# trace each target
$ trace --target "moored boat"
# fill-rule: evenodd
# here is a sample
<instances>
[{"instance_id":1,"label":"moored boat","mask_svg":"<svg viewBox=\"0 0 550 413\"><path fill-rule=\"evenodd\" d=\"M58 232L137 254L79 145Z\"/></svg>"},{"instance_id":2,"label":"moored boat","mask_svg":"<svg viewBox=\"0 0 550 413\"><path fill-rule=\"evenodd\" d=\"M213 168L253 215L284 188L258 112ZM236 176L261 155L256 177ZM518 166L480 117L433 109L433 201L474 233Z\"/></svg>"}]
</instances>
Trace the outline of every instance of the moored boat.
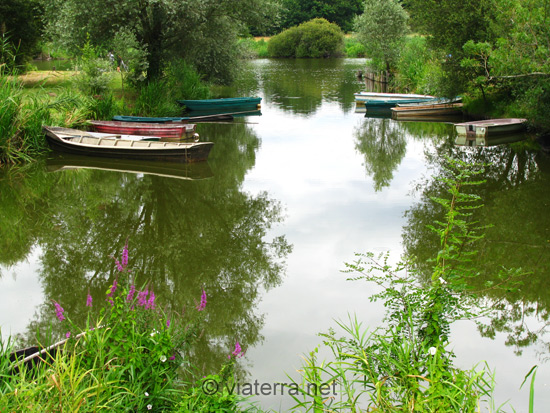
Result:
<instances>
[{"instance_id":1,"label":"moored boat","mask_svg":"<svg viewBox=\"0 0 550 413\"><path fill-rule=\"evenodd\" d=\"M153 136L172 138L195 139L196 124L176 123L156 123L134 122L108 121L90 120L89 122L94 130L101 133L138 135Z\"/></svg>"},{"instance_id":2,"label":"moored boat","mask_svg":"<svg viewBox=\"0 0 550 413\"><path fill-rule=\"evenodd\" d=\"M47 140L52 149L68 153L91 156L132 159L169 161L174 162L197 162L206 160L213 146L213 142L164 142L159 139L154 139L150 136L126 135L117 135L89 132L66 128L42 126Z\"/></svg>"},{"instance_id":3,"label":"moored boat","mask_svg":"<svg viewBox=\"0 0 550 413\"><path fill-rule=\"evenodd\" d=\"M516 133L525 129L526 125L526 119L520 118L505 118L501 119L492 119L459 123L455 124L455 127L457 134L462 135L483 136L487 136Z\"/></svg>"},{"instance_id":4,"label":"moored boat","mask_svg":"<svg viewBox=\"0 0 550 413\"><path fill-rule=\"evenodd\" d=\"M365 107L390 108L398 105L396 104L429 102L438 99L435 97L430 95L408 94L379 93L373 92L361 92L355 94L356 105Z\"/></svg>"},{"instance_id":5,"label":"moored boat","mask_svg":"<svg viewBox=\"0 0 550 413\"><path fill-rule=\"evenodd\" d=\"M206 111L212 111L221 109L236 108L247 108L254 107L258 108L260 106L262 98L260 97L240 97L238 98L226 98L214 99L192 100L176 100L180 105L185 106L186 110L191 111L195 111L199 110Z\"/></svg>"},{"instance_id":6,"label":"moored boat","mask_svg":"<svg viewBox=\"0 0 550 413\"><path fill-rule=\"evenodd\" d=\"M191 122L218 121L230 121L234 118L232 114L209 114L204 116L182 117L149 117L133 116L117 115L113 117L112 121L133 122L158 123L186 123Z\"/></svg>"},{"instance_id":7,"label":"moored boat","mask_svg":"<svg viewBox=\"0 0 550 413\"><path fill-rule=\"evenodd\" d=\"M399 105L391 108L392 116L395 119L424 118L425 117L432 118L440 116L447 117L455 115L461 115L463 103L457 102L459 103L439 103L429 104Z\"/></svg>"}]
</instances>

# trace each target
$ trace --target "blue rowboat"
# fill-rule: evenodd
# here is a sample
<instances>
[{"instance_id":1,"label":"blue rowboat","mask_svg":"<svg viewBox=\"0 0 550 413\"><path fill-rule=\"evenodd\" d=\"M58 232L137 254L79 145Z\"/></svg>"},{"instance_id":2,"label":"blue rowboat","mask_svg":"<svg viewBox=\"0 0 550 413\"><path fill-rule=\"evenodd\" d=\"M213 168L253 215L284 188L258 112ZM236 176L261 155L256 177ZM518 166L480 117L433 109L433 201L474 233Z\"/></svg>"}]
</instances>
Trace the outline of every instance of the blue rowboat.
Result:
<instances>
[{"instance_id":1,"label":"blue rowboat","mask_svg":"<svg viewBox=\"0 0 550 413\"><path fill-rule=\"evenodd\" d=\"M185 107L189 111L195 111L199 110L204 111L208 111L223 110L235 108L246 108L257 107L261 104L262 97L240 97L238 98L205 99L201 100L177 100L177 103Z\"/></svg>"}]
</instances>

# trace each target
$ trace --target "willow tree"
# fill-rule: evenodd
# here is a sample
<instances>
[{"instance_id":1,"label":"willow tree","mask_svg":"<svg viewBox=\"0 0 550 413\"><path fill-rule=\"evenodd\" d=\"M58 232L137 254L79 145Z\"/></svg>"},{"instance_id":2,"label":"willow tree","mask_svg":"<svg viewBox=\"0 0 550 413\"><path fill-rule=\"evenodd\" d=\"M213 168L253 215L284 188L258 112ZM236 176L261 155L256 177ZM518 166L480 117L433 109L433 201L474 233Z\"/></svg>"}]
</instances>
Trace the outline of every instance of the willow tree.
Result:
<instances>
[{"instance_id":1,"label":"willow tree","mask_svg":"<svg viewBox=\"0 0 550 413\"><path fill-rule=\"evenodd\" d=\"M363 12L364 13L357 17L354 23L354 28L360 42L365 46L368 57L372 59L375 66L382 68L390 72L395 65L405 37L408 31L408 14L403 8L398 0L366 0Z\"/></svg>"},{"instance_id":2,"label":"willow tree","mask_svg":"<svg viewBox=\"0 0 550 413\"><path fill-rule=\"evenodd\" d=\"M230 79L230 70L237 53L235 46L238 36L246 32L249 26L261 27L268 24L277 14L279 6L277 0L114 0L107 3L103 0L89 0L85 2L78 0L43 0L46 5L46 16L49 23L48 32L51 40L70 50L77 51L86 41L88 35L93 45L112 49L116 33L122 30L133 33L137 42L145 49L147 57L147 78L152 79L159 77L162 72L163 64L175 57L183 58L196 66L199 71L214 80L226 81Z\"/></svg>"}]
</instances>

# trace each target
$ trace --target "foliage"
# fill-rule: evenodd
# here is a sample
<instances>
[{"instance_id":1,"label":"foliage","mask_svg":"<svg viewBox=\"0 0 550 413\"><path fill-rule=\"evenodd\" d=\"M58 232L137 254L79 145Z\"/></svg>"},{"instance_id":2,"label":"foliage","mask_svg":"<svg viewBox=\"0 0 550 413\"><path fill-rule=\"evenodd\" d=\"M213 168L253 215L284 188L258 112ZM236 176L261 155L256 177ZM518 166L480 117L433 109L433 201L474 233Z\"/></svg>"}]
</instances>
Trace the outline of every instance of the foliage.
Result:
<instances>
[{"instance_id":1,"label":"foliage","mask_svg":"<svg viewBox=\"0 0 550 413\"><path fill-rule=\"evenodd\" d=\"M75 83L78 89L87 96L95 96L100 95L106 91L111 80L110 64L109 61L99 56L98 49L92 45L89 38L81 50L82 54L78 64L79 68L79 73L75 78Z\"/></svg>"},{"instance_id":2,"label":"foliage","mask_svg":"<svg viewBox=\"0 0 550 413\"><path fill-rule=\"evenodd\" d=\"M22 67L25 61L29 60L39 51L38 46L43 28L42 14L43 12L40 1L30 0L3 0L0 4L0 36L4 41L8 40L13 48L18 51L15 60L16 65ZM0 50L0 64L5 63L2 58Z\"/></svg>"},{"instance_id":3,"label":"foliage","mask_svg":"<svg viewBox=\"0 0 550 413\"><path fill-rule=\"evenodd\" d=\"M352 29L353 20L355 16L361 13L362 9L362 1L358 0L347 1L339 0L335 1L323 0L282 0L283 9L281 17L280 29L286 29L316 18L323 18L341 27L343 31L348 32Z\"/></svg>"},{"instance_id":4,"label":"foliage","mask_svg":"<svg viewBox=\"0 0 550 413\"><path fill-rule=\"evenodd\" d=\"M238 45L241 51L240 55L246 58L265 58L269 57L267 42L265 39L256 40L252 38L244 38L240 39Z\"/></svg>"},{"instance_id":5,"label":"foliage","mask_svg":"<svg viewBox=\"0 0 550 413\"><path fill-rule=\"evenodd\" d=\"M204 99L209 97L210 93L208 85L202 81L202 79L198 72L185 62L181 60L172 62L166 69L166 76L160 79L154 80L139 86L138 95L134 103L134 113L144 116L176 116L181 115L181 108L176 102L177 99Z\"/></svg>"},{"instance_id":6,"label":"foliage","mask_svg":"<svg viewBox=\"0 0 550 413\"><path fill-rule=\"evenodd\" d=\"M366 49L364 45L360 43L356 37L345 37L345 55L348 57L353 58L366 57Z\"/></svg>"},{"instance_id":7,"label":"foliage","mask_svg":"<svg viewBox=\"0 0 550 413\"><path fill-rule=\"evenodd\" d=\"M393 265L389 265L389 254L359 254L356 262L346 265L349 272L356 274L351 280L365 280L382 287L381 291L371 296L371 301L382 300L386 309L385 326L369 332L355 319L350 318L349 323L337 322L345 336L340 336L332 329L322 336L325 344L332 350L334 361L318 364L314 353L307 359L302 374L305 381L310 382L312 376L315 382L338 383L341 391L339 399L332 397L320 399L303 391L304 400L295 399L300 407L315 411L322 407L337 410L355 411L362 408L386 412L401 411L477 411L483 402L491 402L493 383L492 376L484 369L461 370L453 365L454 354L449 343L450 326L456 320L473 318L488 312L487 308L478 308L469 294L465 294L465 279L472 276L466 265L475 251L469 246L480 238L482 229L472 218L472 212L481 207L479 196L466 192L467 187L481 184L476 177L483 172L482 167L451 160L451 177L440 177L451 198L434 199L446 210L445 220L431 227L439 239L439 253L434 257L431 279L426 283L409 260Z\"/></svg>"},{"instance_id":8,"label":"foliage","mask_svg":"<svg viewBox=\"0 0 550 413\"><path fill-rule=\"evenodd\" d=\"M340 28L324 19L315 19L310 21L289 29L271 38L268 44L268 51L270 56L275 57L294 57L298 58L309 57L314 58L338 56L342 54L344 42L344 37Z\"/></svg>"},{"instance_id":9,"label":"foliage","mask_svg":"<svg viewBox=\"0 0 550 413\"><path fill-rule=\"evenodd\" d=\"M138 95L134 103L133 112L141 116L176 116L180 114L181 109L172 97L172 92L166 79L157 79L148 82L140 86L138 91Z\"/></svg>"},{"instance_id":10,"label":"foliage","mask_svg":"<svg viewBox=\"0 0 550 413\"><path fill-rule=\"evenodd\" d=\"M122 29L133 33L142 50L147 52L147 79L152 80L162 77L165 64L174 58L182 58L195 67L209 79L228 83L232 77L232 70L237 66L235 48L239 35L244 34L246 26L254 26L260 28L277 16L278 2L270 0L194 0L183 2L174 0L158 1L148 0L140 2L118 0L110 3L107 10L103 0L90 0L83 6L79 0L44 0L46 9L46 18L49 23L47 29L50 38L65 48L78 52L79 47L86 42L86 34L90 33L90 40L94 46L111 44L117 32Z\"/></svg>"},{"instance_id":11,"label":"foliage","mask_svg":"<svg viewBox=\"0 0 550 413\"><path fill-rule=\"evenodd\" d=\"M374 67L391 72L394 68L400 52L404 39L404 37L408 30L407 24L408 14L397 0L365 0L363 13L354 20L354 28L358 39L365 46L367 54L373 61L372 63Z\"/></svg>"},{"instance_id":12,"label":"foliage","mask_svg":"<svg viewBox=\"0 0 550 413\"><path fill-rule=\"evenodd\" d=\"M5 75L0 67L0 164L21 162L30 160L35 155L46 148L46 143L42 131L42 125L50 122L50 112L51 106L45 103L43 98L33 98L24 102L22 84L13 77Z\"/></svg>"},{"instance_id":13,"label":"foliage","mask_svg":"<svg viewBox=\"0 0 550 413\"><path fill-rule=\"evenodd\" d=\"M126 29L122 29L115 34L113 41L113 59L116 59L117 66L124 86L124 79L132 85L136 85L144 80L148 65L147 60L147 53L142 45L138 42L134 33Z\"/></svg>"},{"instance_id":14,"label":"foliage","mask_svg":"<svg viewBox=\"0 0 550 413\"><path fill-rule=\"evenodd\" d=\"M415 91L419 93L430 94L435 94L438 77L432 70L440 66L435 52L429 48L425 37L415 35L406 38L396 65L396 73L392 81L396 89L402 91Z\"/></svg>"}]
</instances>

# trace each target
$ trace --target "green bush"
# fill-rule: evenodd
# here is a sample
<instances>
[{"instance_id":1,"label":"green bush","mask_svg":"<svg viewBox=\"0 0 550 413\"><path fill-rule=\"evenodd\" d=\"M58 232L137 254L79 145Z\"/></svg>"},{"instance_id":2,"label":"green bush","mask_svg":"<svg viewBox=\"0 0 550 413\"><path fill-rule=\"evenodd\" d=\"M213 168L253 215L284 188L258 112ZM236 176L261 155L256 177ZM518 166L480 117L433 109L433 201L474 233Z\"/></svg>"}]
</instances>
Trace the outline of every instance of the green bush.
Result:
<instances>
[{"instance_id":1,"label":"green bush","mask_svg":"<svg viewBox=\"0 0 550 413\"><path fill-rule=\"evenodd\" d=\"M251 59L256 58L265 58L269 57L268 48L268 44L263 38L257 41L252 38L244 38L239 40L238 45L240 54L243 58L247 58Z\"/></svg>"},{"instance_id":2,"label":"green bush","mask_svg":"<svg viewBox=\"0 0 550 413\"><path fill-rule=\"evenodd\" d=\"M345 40L345 55L351 58L366 57L366 50L365 46L358 41L355 37L346 37Z\"/></svg>"},{"instance_id":3,"label":"green bush","mask_svg":"<svg viewBox=\"0 0 550 413\"><path fill-rule=\"evenodd\" d=\"M300 58L309 57L314 58L342 56L344 48L344 36L342 31L336 24L330 23L324 19L314 19L310 21L288 29L270 39L268 46L268 52L271 57L291 57Z\"/></svg>"}]
</instances>

